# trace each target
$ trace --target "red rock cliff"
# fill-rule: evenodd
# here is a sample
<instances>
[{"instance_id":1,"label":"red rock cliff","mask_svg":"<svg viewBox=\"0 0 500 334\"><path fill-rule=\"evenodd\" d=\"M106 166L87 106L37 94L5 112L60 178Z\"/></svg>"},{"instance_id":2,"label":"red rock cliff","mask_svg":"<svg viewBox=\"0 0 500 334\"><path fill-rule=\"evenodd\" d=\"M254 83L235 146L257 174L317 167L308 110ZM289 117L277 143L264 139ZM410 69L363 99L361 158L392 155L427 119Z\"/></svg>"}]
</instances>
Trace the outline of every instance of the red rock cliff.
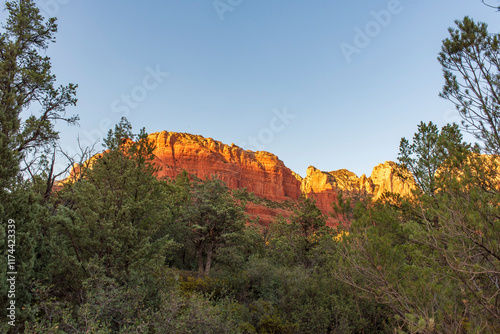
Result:
<instances>
[{"instance_id":1,"label":"red rock cliff","mask_svg":"<svg viewBox=\"0 0 500 334\"><path fill-rule=\"evenodd\" d=\"M345 192L351 195L371 195L374 199L378 199L386 192L392 192L404 195L409 195L416 184L409 181L403 182L396 174L398 167L394 162L388 161L373 168L370 178L363 175L359 177L355 174L347 170L343 169L337 171L327 172L321 171L312 166L308 168L306 177L301 180L301 192L316 199L317 206L325 213L330 213L333 211L331 203L335 201L339 192Z\"/></svg>"},{"instance_id":2,"label":"red rock cliff","mask_svg":"<svg viewBox=\"0 0 500 334\"><path fill-rule=\"evenodd\" d=\"M166 177L173 178L184 170L202 179L214 176L224 181L232 189L245 188L259 197L278 202L289 200L297 200L301 194L315 198L317 207L325 214L333 212L331 204L337 199L337 194L341 191L351 194L370 195L378 199L384 192L389 191L408 195L415 184L402 182L394 173L398 166L392 162L386 162L375 167L370 177L363 175L359 177L346 169L330 172L321 171L312 166L307 169L307 175L303 178L289 169L277 156L267 152L254 152L243 149L233 144L227 145L213 139L189 134L164 131L150 134L148 138L155 148L156 162L161 168L158 177ZM263 205L251 204L247 209L247 213L254 217L259 216L264 223L268 223L278 214L287 216L286 210L270 208ZM80 167L75 166L71 175L76 175ZM86 164L91 165L93 157Z\"/></svg>"},{"instance_id":3,"label":"red rock cliff","mask_svg":"<svg viewBox=\"0 0 500 334\"><path fill-rule=\"evenodd\" d=\"M215 176L225 182L231 189L244 188L258 196L275 201L282 201L288 199L297 199L300 195L300 183L290 169L276 156L267 152L254 152L244 150L233 144L227 145L213 139L195 135L163 131L163 132L150 134L148 138L155 146L156 161L162 168L158 176L174 177L184 169L200 178Z\"/></svg>"},{"instance_id":4,"label":"red rock cliff","mask_svg":"<svg viewBox=\"0 0 500 334\"><path fill-rule=\"evenodd\" d=\"M226 182L231 189L245 188L259 197L266 198L273 201L296 200L302 194L315 198L318 207L325 213L332 212L331 204L335 199L339 191L369 194L378 199L386 190L408 195L412 188L412 184L402 182L395 174L396 164L392 162L386 162L375 167L370 177L363 175L359 177L355 174L345 169L329 172L321 171L312 166L308 168L306 177L304 178L290 170L277 156L267 152L254 152L245 150L233 144L227 145L213 139L190 134L162 131L164 132L150 134L149 139L155 147L156 162L163 168L158 176L175 177L184 169L200 178L215 176Z\"/></svg>"}]
</instances>

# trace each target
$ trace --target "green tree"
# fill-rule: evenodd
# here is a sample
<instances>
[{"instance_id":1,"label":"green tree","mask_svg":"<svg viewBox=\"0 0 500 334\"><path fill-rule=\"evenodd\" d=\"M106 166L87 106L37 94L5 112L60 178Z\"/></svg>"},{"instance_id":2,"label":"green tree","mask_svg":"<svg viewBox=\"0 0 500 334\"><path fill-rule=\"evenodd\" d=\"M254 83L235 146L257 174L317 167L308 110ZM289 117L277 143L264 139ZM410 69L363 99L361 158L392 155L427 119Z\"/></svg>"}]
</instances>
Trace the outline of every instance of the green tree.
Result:
<instances>
[{"instance_id":1,"label":"green tree","mask_svg":"<svg viewBox=\"0 0 500 334\"><path fill-rule=\"evenodd\" d=\"M414 174L418 184L423 190L414 192L411 198L400 198L396 201L381 200L368 208L365 214L356 219L350 229L350 234L343 243L341 260L335 275L344 282L356 288L367 298L374 298L393 309L395 325L411 332L450 332L463 331L493 333L498 326L499 316L496 305L499 299L498 281L500 277L500 264L498 256L499 206L500 197L497 190L498 168L495 157L482 156L463 141L457 125L446 125L440 132L435 125L422 123L411 144L403 138L400 150L400 161Z\"/></svg>"},{"instance_id":2,"label":"green tree","mask_svg":"<svg viewBox=\"0 0 500 334\"><path fill-rule=\"evenodd\" d=\"M295 242L297 243L296 247L302 254L299 259L304 265L307 268L311 267L315 261L311 256L316 246L318 246L326 228L326 218L317 207L314 200L310 198L301 197L293 214L290 218L291 227L296 231L296 235Z\"/></svg>"},{"instance_id":3,"label":"green tree","mask_svg":"<svg viewBox=\"0 0 500 334\"><path fill-rule=\"evenodd\" d=\"M46 264L41 254L46 245L43 236L50 213L48 206L42 203L48 199L41 197L34 183L23 180L24 172L34 164L44 162L43 153L54 146L58 138L58 134L54 128L55 120L61 120L71 124L77 122L77 117L65 117L66 107L76 104L75 92L77 86L72 84L55 88L55 77L51 72L50 59L43 55L50 43L54 41L57 27L55 18L44 20L34 1L21 0L4 3L9 16L0 31L0 215L2 236L9 219L16 221L16 268L18 272L16 290L17 313L16 328L1 327L0 331L21 330L23 322L28 319L32 296L31 282L39 276L38 270ZM0 283L0 303L7 306L6 281ZM4 243L1 248L0 267L3 274L7 266L5 261L7 247ZM36 181L45 182L43 175L33 175ZM1 310L0 315L5 320L5 310ZM6 323L2 321L1 326Z\"/></svg>"},{"instance_id":4,"label":"green tree","mask_svg":"<svg viewBox=\"0 0 500 334\"><path fill-rule=\"evenodd\" d=\"M462 21L456 21L458 29L450 29L450 37L444 41L439 59L444 71L445 84L441 96L453 102L462 116L465 128L475 136L484 152L492 155L474 155L469 157L467 161L459 166L460 173L456 173L446 179L442 177L444 190L440 202L439 212L442 223L442 229L432 231L431 237L427 239L429 246L436 250L445 261L454 278L460 280L470 326L492 332L500 328L500 315L498 306L500 302L500 291L498 283L500 279L500 251L498 247L498 236L500 232L499 209L500 192L498 187L499 171L498 155L500 151L500 69L499 34L489 34L486 23L477 23L466 16Z\"/></svg>"},{"instance_id":5,"label":"green tree","mask_svg":"<svg viewBox=\"0 0 500 334\"><path fill-rule=\"evenodd\" d=\"M30 0L6 1L6 8L9 13L8 21L2 27L3 31L0 35L0 168L0 188L2 192L11 186L19 168L21 161L29 155L34 155L44 148L52 145L58 140L58 133L54 128L55 120L61 120L73 124L79 119L75 116L67 118L65 114L66 107L76 104L76 85L72 84L55 88L55 75L51 73L50 57L41 55L55 39L54 35L57 31L56 18L44 20L34 2ZM32 113L22 122L21 113Z\"/></svg>"},{"instance_id":6,"label":"green tree","mask_svg":"<svg viewBox=\"0 0 500 334\"><path fill-rule=\"evenodd\" d=\"M320 260L316 253L318 247L324 238L331 238L330 230L326 225L326 218L316 206L314 199L309 198L302 196L296 204L293 214L287 218L280 217L276 220L271 228L270 246L272 254L276 257L278 262L282 262L288 266L294 266L300 264L309 269L315 266Z\"/></svg>"},{"instance_id":7,"label":"green tree","mask_svg":"<svg viewBox=\"0 0 500 334\"><path fill-rule=\"evenodd\" d=\"M437 184L438 172L442 174L450 164L455 163L457 159L462 160L468 156L470 146L462 141L462 136L458 127L456 124L445 126L439 131L437 126L431 122L427 123L421 122L418 127L418 131L414 136L411 144L406 138L402 138L400 144L400 151L398 155L398 160L401 167L410 171L420 190L427 195L433 196L438 189L439 185Z\"/></svg>"},{"instance_id":8,"label":"green tree","mask_svg":"<svg viewBox=\"0 0 500 334\"><path fill-rule=\"evenodd\" d=\"M60 259L52 270L60 275L67 284L78 286L82 280L89 275L89 266L96 264L104 269L105 274L121 283L129 277L133 271L150 272L165 264L167 257L175 246L167 233L170 222L168 213L168 189L163 181L157 180L154 173L157 169L152 162L152 149L143 130L139 136L132 135L130 124L123 118L114 131L110 131L105 143L109 149L101 155L97 156L82 180L68 184L58 195L59 203L53 234L62 236L54 239L55 245L54 256Z\"/></svg>"},{"instance_id":9,"label":"green tree","mask_svg":"<svg viewBox=\"0 0 500 334\"><path fill-rule=\"evenodd\" d=\"M479 155L477 150L467 151L468 145L461 143L461 135L447 136L443 144L446 149L444 162L439 165L434 177L436 188L432 196L422 194L413 205L413 211L423 213L419 220L421 231L412 235L411 243L421 246L436 263L433 267L433 272L443 274L450 286L454 286L462 293L457 296L450 292L449 300L455 299L454 308L443 308L445 318L452 319L463 318L462 322L456 322L450 328L467 328L475 331L494 332L499 323L500 315L495 306L500 297L500 291L497 283L500 278L500 268L498 242L498 233L500 233L500 223L498 219L500 195L497 184L499 167L495 156ZM418 165L422 157L415 160Z\"/></svg>"},{"instance_id":10,"label":"green tree","mask_svg":"<svg viewBox=\"0 0 500 334\"><path fill-rule=\"evenodd\" d=\"M442 262L451 280L455 280L461 292L461 305L466 319L465 323L470 329L493 333L500 328L500 310L498 306L500 302L500 291L498 282L500 281L500 250L499 245L500 225L500 194L498 190L498 174L499 166L495 158L488 156L482 156L474 155L458 167L459 173L441 178L442 190L437 198L436 215L439 220L439 229L427 227L426 237L418 241L427 246L436 253L436 259Z\"/></svg>"},{"instance_id":11,"label":"green tree","mask_svg":"<svg viewBox=\"0 0 500 334\"><path fill-rule=\"evenodd\" d=\"M485 23L478 23L466 16L462 21L456 21L457 29L449 28L450 37L443 41L442 51L439 55L438 59L443 68L445 83L440 96L453 102L462 118L464 127L477 138L483 145L485 152L495 154L500 154L500 54L498 34L489 34Z\"/></svg>"},{"instance_id":12,"label":"green tree","mask_svg":"<svg viewBox=\"0 0 500 334\"><path fill-rule=\"evenodd\" d=\"M365 214L357 218L350 227L349 234L342 239L337 262L334 262L333 273L337 279L355 288L359 297L385 305L390 308L392 314L388 319L391 326L413 333L447 332L458 327L461 321L459 313L449 313L460 298L455 281L450 281L445 272L441 271L432 252L428 247L420 245L416 240L424 239L426 229L421 222L404 220L400 210L389 204L378 202L367 209Z\"/></svg>"},{"instance_id":13,"label":"green tree","mask_svg":"<svg viewBox=\"0 0 500 334\"><path fill-rule=\"evenodd\" d=\"M244 225L244 220L243 209L233 197L227 186L221 181L217 179L208 179L204 181L193 181L190 185L190 198L188 203L184 208L182 220L186 223L190 231L189 238L193 245L195 250L198 272L201 274L208 275L212 266L212 262L216 253L220 248L228 245L237 236L242 233Z\"/></svg>"}]
</instances>

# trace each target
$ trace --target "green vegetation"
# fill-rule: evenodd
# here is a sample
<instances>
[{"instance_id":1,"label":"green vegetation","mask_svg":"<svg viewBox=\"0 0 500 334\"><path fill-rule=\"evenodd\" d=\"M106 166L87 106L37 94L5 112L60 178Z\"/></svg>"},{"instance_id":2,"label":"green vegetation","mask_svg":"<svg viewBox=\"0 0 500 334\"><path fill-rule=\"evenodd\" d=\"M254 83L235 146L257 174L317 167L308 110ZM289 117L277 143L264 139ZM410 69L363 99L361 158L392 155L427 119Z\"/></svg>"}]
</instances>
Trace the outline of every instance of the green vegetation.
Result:
<instances>
[{"instance_id":1,"label":"green vegetation","mask_svg":"<svg viewBox=\"0 0 500 334\"><path fill-rule=\"evenodd\" d=\"M91 168L85 168L54 191L54 159L50 160L58 137L53 121L61 119L73 124L78 118L64 118L65 108L76 103L74 84L55 89L49 59L40 55L56 33L55 18L45 22L32 0L6 2L9 18L0 37L0 277L0 304L7 305L16 300L15 327L2 319L0 329L3 333L444 333L498 333L500 327L500 241L499 134L500 79L498 35L488 34L486 25L467 18L457 23L438 58L444 68L445 84L441 95L455 103L467 128L479 141L475 146L465 143L456 123L439 129L432 123L421 123L412 140L401 139L399 165L412 173L419 188L406 198L390 193L374 203L366 195L353 198L340 194L332 206L343 228L328 228L325 217L308 197L295 202L274 203L242 190L231 191L218 179L201 180L184 172L172 180L157 180L153 152L144 130L134 135L131 124L124 118L104 140L106 152L93 158ZM243 213L247 202L294 211L288 218L279 217L267 227L252 223ZM9 243L11 221L15 221L16 297L10 297L7 256L14 253ZM40 107L41 115L22 120L19 114L28 107ZM1 307L0 317L8 320L9 309Z\"/></svg>"},{"instance_id":2,"label":"green vegetation","mask_svg":"<svg viewBox=\"0 0 500 334\"><path fill-rule=\"evenodd\" d=\"M338 265L334 266L335 276L341 281L357 289L364 298L377 301L391 308L391 325L403 332L420 333L496 333L500 328L500 247L500 202L498 155L492 154L498 152L497 130L499 98L498 36L488 34L485 24L478 24L466 17L463 21L457 22L458 30L450 29L450 38L444 41L439 59L444 68L445 82L442 95L455 102L467 128L479 139L479 144L473 147L463 142L458 126L454 124L443 127L440 132L433 123L421 123L411 143L403 138L401 142L399 160L401 166L411 171L419 187L408 199L389 194L383 199L371 205L352 221L349 236L342 245L341 256ZM482 151L491 155L481 155Z\"/></svg>"},{"instance_id":3,"label":"green vegetation","mask_svg":"<svg viewBox=\"0 0 500 334\"><path fill-rule=\"evenodd\" d=\"M233 195L236 199L245 203L252 203L273 209L281 209L293 211L295 206L294 202L290 200L286 200L281 202L273 201L266 198L257 197L253 192L248 192L245 187L241 189L233 189Z\"/></svg>"}]
</instances>

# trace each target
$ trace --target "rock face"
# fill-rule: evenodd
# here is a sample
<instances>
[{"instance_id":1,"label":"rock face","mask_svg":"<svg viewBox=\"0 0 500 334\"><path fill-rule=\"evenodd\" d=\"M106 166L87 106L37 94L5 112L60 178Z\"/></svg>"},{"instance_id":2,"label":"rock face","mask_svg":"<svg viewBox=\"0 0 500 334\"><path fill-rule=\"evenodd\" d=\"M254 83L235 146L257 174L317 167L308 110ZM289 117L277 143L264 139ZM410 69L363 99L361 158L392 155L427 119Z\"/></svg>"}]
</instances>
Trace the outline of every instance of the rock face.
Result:
<instances>
[{"instance_id":1,"label":"rock face","mask_svg":"<svg viewBox=\"0 0 500 334\"><path fill-rule=\"evenodd\" d=\"M307 169L307 174L301 183L301 192L306 195L315 199L317 207L325 214L330 213L332 210L331 203L333 203L337 195L337 183L335 177L330 173L321 171L312 166Z\"/></svg>"},{"instance_id":2,"label":"rock face","mask_svg":"<svg viewBox=\"0 0 500 334\"><path fill-rule=\"evenodd\" d=\"M409 181L403 182L397 175L399 168L394 162L388 161L374 168L370 177L366 177L364 174L360 177L353 173L345 169L329 172L320 171L311 165L307 170L307 176L301 180L301 192L316 199L316 204L320 210L325 213L329 213L333 212L331 204L335 201L339 192L347 193L347 195L359 197L365 195L371 195L374 199L378 199L386 192L392 192L404 195L409 195L411 191L415 186L413 182Z\"/></svg>"},{"instance_id":3,"label":"rock face","mask_svg":"<svg viewBox=\"0 0 500 334\"><path fill-rule=\"evenodd\" d=\"M363 175L359 177L355 174L345 169L329 172L320 171L311 165L307 170L307 175L303 178L289 169L277 156L267 152L254 152L243 149L233 144L227 145L213 139L189 134L163 131L163 132L149 134L148 139L155 147L156 162L161 168L157 177L164 177L173 178L184 170L202 179L214 176L224 181L232 189L238 189L245 188L259 197L276 202L291 200L297 200L301 194L314 198L319 209L326 214L333 212L331 204L336 200L338 193L342 192L350 196L361 196L372 195L376 200L386 191L407 195L415 185L411 182L404 182L396 175L397 165L393 162L386 162L375 167L370 177ZM271 208L261 204L250 203L246 208L251 217L260 217L260 221L269 224L277 214L287 216L292 212L283 209ZM70 176L76 177L81 167L75 166ZM86 162L86 166L91 166L92 162L98 155Z\"/></svg>"},{"instance_id":4,"label":"rock face","mask_svg":"<svg viewBox=\"0 0 500 334\"><path fill-rule=\"evenodd\" d=\"M386 163L380 164L374 168L368 181L370 185L369 192L373 195L375 199L379 198L386 192L393 192L405 196L410 195L412 190L415 189L416 185L413 180L413 177L407 172L402 171L393 161L387 161ZM405 176L406 180L404 181L396 174L399 172Z\"/></svg>"},{"instance_id":5,"label":"rock face","mask_svg":"<svg viewBox=\"0 0 500 334\"><path fill-rule=\"evenodd\" d=\"M295 200L302 194L315 198L317 206L325 213L333 212L331 205L336 199L337 193L341 191L353 194L369 194L377 198L387 191L408 195L413 186L411 183L405 183L394 174L397 166L394 162L386 162L375 167L370 177L363 175L359 177L355 174L345 169L329 172L321 171L312 166L308 168L306 177L304 178L290 170L278 157L270 153L261 151L257 152L247 151L233 144L227 145L215 140L196 135L164 131L148 135L155 148L156 161L162 168L158 177L175 177L184 169L202 179L214 176L226 182L231 189L244 188L258 196L274 201ZM252 213L258 214L259 209L253 206ZM273 215L267 210L266 215Z\"/></svg>"},{"instance_id":6,"label":"rock face","mask_svg":"<svg viewBox=\"0 0 500 334\"><path fill-rule=\"evenodd\" d=\"M289 199L298 199L300 195L300 183L290 169L276 156L267 152L258 152L246 151L233 144L227 145L209 138L188 134L162 131L164 132L150 134L148 138L155 146L156 163L163 168L159 173L159 177L175 177L184 169L189 173L203 179L214 176L226 182L231 189L244 188L258 196L275 201L283 201Z\"/></svg>"}]
</instances>

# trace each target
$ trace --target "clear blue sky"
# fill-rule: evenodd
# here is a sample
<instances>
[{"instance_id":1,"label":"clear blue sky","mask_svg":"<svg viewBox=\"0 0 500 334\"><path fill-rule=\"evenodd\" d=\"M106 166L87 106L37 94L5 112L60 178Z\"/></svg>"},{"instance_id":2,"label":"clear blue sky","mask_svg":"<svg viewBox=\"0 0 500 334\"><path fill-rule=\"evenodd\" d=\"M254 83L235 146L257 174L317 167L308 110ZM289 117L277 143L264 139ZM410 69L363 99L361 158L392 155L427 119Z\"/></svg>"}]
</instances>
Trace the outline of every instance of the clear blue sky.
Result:
<instances>
[{"instance_id":1,"label":"clear blue sky","mask_svg":"<svg viewBox=\"0 0 500 334\"><path fill-rule=\"evenodd\" d=\"M309 164L326 171L346 168L358 174L369 174L377 163L396 159L401 136L411 137L420 121L433 121L439 125L458 120L451 103L437 97L443 83L440 65L436 59L443 39L448 35L447 28L466 15L489 24L491 32L498 32L500 15L477 0L376 0L343 1L239 0L154 0L148 1L38 0L45 13L58 18L59 28L57 42L48 49L59 83L78 83L78 106L67 111L71 114L78 113L81 119L79 127L60 126L63 147L70 151L75 151L77 133L85 143L88 137L100 137L125 114L136 130L145 127L147 132L172 131L198 134L248 149L261 149L274 153L290 168L303 176ZM346 44L358 48L354 54L345 55ZM356 35L368 29L368 41Z\"/></svg>"}]
</instances>

